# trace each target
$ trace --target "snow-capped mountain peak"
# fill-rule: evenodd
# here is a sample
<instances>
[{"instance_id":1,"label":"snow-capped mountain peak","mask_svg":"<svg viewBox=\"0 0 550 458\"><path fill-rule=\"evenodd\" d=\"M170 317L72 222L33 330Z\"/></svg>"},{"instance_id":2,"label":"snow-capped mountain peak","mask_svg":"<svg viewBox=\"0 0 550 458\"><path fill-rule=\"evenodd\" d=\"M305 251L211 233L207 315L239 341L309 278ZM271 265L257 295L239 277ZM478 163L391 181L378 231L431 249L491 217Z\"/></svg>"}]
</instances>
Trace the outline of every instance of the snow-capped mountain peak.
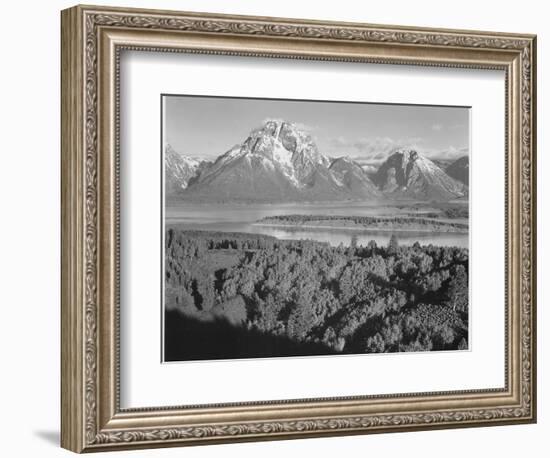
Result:
<instances>
[{"instance_id":1,"label":"snow-capped mountain peak","mask_svg":"<svg viewBox=\"0 0 550 458\"><path fill-rule=\"evenodd\" d=\"M301 188L307 185L306 180L318 166L329 167L330 160L319 152L315 143L310 135L300 129L293 123L276 119L269 119L260 127L253 130L242 144L236 145L220 157L204 177L206 180L211 175L217 174L221 169L229 164L239 160L244 160L257 167L261 165L270 169L280 171L296 188Z\"/></svg>"},{"instance_id":2,"label":"snow-capped mountain peak","mask_svg":"<svg viewBox=\"0 0 550 458\"><path fill-rule=\"evenodd\" d=\"M279 168L299 187L304 185L303 180L307 178L318 165L327 167L331 162L320 153L310 134L300 129L293 123L282 120L269 119L261 127L254 130L243 144L243 153L250 155L258 155L264 157L270 161L274 167Z\"/></svg>"},{"instance_id":3,"label":"snow-capped mountain peak","mask_svg":"<svg viewBox=\"0 0 550 458\"><path fill-rule=\"evenodd\" d=\"M178 153L169 143L165 147L165 178L167 194L176 193L186 188L191 180L196 176L201 166L201 161Z\"/></svg>"},{"instance_id":4,"label":"snow-capped mountain peak","mask_svg":"<svg viewBox=\"0 0 550 458\"><path fill-rule=\"evenodd\" d=\"M205 163L179 154L166 145L166 189L181 198L195 201L238 202L279 202L375 200L387 197L391 199L449 200L464 197L468 194L468 186L450 176L432 161L413 149L401 149L394 151L376 171L368 174L360 163L346 156L330 159L320 152L312 136L298 124L278 119L268 119L259 127L252 130L243 141L219 156L214 163Z\"/></svg>"},{"instance_id":5,"label":"snow-capped mountain peak","mask_svg":"<svg viewBox=\"0 0 550 458\"><path fill-rule=\"evenodd\" d=\"M253 130L241 144L236 145L217 159L214 164L204 171L188 190L189 197L203 200L224 199L259 201L344 200L380 194L359 167L358 173L364 175L360 180L343 180L343 173L331 170L331 160L319 152L317 145L311 135L294 123L277 119L268 119L259 127ZM347 186L347 183L352 181L354 186Z\"/></svg>"},{"instance_id":6,"label":"snow-capped mountain peak","mask_svg":"<svg viewBox=\"0 0 550 458\"><path fill-rule=\"evenodd\" d=\"M464 185L449 176L433 162L412 149L402 149L394 152L380 167L374 178L380 190L398 197L407 197L427 199L445 200L464 196L466 192Z\"/></svg>"}]
</instances>

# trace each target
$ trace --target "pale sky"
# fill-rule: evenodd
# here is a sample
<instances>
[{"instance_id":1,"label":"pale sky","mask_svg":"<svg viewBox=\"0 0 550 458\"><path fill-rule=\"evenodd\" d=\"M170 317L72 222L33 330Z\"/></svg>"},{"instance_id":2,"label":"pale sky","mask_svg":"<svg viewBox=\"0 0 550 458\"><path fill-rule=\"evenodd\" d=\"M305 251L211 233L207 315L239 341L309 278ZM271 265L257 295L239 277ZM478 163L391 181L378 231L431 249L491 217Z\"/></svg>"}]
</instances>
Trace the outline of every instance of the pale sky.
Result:
<instances>
[{"instance_id":1,"label":"pale sky","mask_svg":"<svg viewBox=\"0 0 550 458\"><path fill-rule=\"evenodd\" d=\"M469 154L469 143L470 109L466 107L433 106L281 100L277 99L257 99L169 95L163 97L164 109L164 143L169 144L179 153L197 158L214 159L227 151L233 146L246 140L251 130L261 126L267 118L281 119L298 124L314 138L320 152L330 157L347 155L365 164L377 165L396 149L402 147L411 147L433 159L454 159Z\"/></svg>"}]
</instances>

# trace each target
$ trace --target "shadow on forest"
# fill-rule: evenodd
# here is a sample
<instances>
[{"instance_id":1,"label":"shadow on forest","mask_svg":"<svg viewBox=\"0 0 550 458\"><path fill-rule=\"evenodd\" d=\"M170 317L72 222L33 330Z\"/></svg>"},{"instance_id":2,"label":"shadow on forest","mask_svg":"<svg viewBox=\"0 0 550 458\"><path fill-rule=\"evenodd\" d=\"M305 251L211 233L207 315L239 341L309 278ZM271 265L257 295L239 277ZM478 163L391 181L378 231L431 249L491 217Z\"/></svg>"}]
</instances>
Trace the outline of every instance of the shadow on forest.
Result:
<instances>
[{"instance_id":1,"label":"shadow on forest","mask_svg":"<svg viewBox=\"0 0 550 458\"><path fill-rule=\"evenodd\" d=\"M298 342L283 336L277 336L233 325L222 319L207 322L184 316L175 311L167 311L165 317L165 361L209 360L272 357L324 355L337 354L332 348L320 343L308 343Z\"/></svg>"}]
</instances>

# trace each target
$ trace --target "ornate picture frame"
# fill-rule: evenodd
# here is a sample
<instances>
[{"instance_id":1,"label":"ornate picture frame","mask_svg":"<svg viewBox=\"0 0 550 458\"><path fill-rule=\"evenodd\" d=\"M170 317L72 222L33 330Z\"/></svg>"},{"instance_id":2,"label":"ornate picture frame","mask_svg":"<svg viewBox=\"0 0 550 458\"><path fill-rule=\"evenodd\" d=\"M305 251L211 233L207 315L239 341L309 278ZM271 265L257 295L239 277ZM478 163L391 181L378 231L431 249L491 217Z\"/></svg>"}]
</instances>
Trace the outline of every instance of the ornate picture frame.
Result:
<instances>
[{"instance_id":1,"label":"ornate picture frame","mask_svg":"<svg viewBox=\"0 0 550 458\"><path fill-rule=\"evenodd\" d=\"M85 452L230 442L527 423L536 422L536 37L532 35L406 27L86 6L76 6L62 12L62 149L62 251L61 358L62 364L61 447L77 452ZM505 71L505 113L506 185L502 195L506 202L505 237L505 388L381 395L329 397L258 402L122 409L120 404L119 297L120 263L119 241L120 55L123 50L367 63Z\"/></svg>"}]
</instances>

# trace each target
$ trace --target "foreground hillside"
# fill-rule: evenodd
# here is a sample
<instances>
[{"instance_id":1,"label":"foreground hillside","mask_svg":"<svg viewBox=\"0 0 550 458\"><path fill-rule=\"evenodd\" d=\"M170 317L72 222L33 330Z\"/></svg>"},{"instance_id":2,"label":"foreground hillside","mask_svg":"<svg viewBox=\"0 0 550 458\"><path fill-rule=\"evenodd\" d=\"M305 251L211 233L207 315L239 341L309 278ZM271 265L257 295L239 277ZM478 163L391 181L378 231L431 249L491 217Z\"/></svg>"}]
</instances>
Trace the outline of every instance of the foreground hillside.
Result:
<instances>
[{"instance_id":1,"label":"foreground hillside","mask_svg":"<svg viewBox=\"0 0 550 458\"><path fill-rule=\"evenodd\" d=\"M367 246L331 247L327 244L310 241L283 241L260 235L184 231L173 228L166 231L165 286L166 323L165 336L165 360L188 360L324 354L420 351L462 349L468 347L468 249L429 246L400 247L394 237L388 247L379 247L373 242Z\"/></svg>"}]
</instances>

